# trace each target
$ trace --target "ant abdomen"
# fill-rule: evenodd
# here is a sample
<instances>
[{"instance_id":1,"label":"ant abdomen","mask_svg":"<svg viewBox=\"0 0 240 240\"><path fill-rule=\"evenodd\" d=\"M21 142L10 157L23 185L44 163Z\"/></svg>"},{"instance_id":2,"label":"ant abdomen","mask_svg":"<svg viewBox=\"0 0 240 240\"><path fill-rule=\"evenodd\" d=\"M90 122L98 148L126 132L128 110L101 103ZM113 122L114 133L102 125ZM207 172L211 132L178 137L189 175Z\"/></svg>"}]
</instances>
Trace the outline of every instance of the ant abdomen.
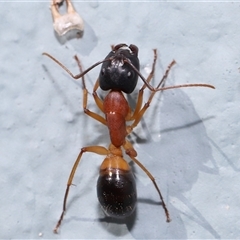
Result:
<instances>
[{"instance_id":1,"label":"ant abdomen","mask_svg":"<svg viewBox=\"0 0 240 240\"><path fill-rule=\"evenodd\" d=\"M98 179L97 186L97 193L98 199L104 211L107 216L120 219L125 218L129 216L134 212L137 198L136 187L134 176L127 162L121 157L115 156L114 159L106 158L101 166L100 171L100 175ZM118 167L114 164L117 163ZM115 167L111 166L115 165Z\"/></svg>"}]
</instances>

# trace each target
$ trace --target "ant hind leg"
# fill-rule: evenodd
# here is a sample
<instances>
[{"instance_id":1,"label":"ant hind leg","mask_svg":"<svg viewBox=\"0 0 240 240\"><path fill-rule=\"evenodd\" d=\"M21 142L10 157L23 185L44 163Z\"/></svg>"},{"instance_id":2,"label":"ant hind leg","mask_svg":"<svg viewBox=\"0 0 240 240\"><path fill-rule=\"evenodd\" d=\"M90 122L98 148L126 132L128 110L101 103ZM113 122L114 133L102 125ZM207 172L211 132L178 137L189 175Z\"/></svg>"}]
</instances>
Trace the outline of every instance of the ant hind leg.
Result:
<instances>
[{"instance_id":1,"label":"ant hind leg","mask_svg":"<svg viewBox=\"0 0 240 240\"><path fill-rule=\"evenodd\" d=\"M165 212L166 217L166 221L169 222L171 221L169 212L163 198L160 190L156 182L154 177L152 175L146 168L142 163L135 158L136 156L136 152L133 147L131 143L127 141L126 142L123 146L127 155L129 155L130 158L146 173L154 185L159 195L160 199L162 203L162 206Z\"/></svg>"},{"instance_id":2,"label":"ant hind leg","mask_svg":"<svg viewBox=\"0 0 240 240\"><path fill-rule=\"evenodd\" d=\"M67 186L64 197L63 205L63 209L59 219L53 231L55 232L53 233L57 233L63 219L64 215L66 211L66 207L68 195L70 188L71 185L77 168L80 162L82 155L86 152L90 152L95 153L101 155L106 155L108 154L108 150L104 147L98 146L88 146L90 147L86 147L82 148L73 166L70 174L68 179Z\"/></svg>"}]
</instances>

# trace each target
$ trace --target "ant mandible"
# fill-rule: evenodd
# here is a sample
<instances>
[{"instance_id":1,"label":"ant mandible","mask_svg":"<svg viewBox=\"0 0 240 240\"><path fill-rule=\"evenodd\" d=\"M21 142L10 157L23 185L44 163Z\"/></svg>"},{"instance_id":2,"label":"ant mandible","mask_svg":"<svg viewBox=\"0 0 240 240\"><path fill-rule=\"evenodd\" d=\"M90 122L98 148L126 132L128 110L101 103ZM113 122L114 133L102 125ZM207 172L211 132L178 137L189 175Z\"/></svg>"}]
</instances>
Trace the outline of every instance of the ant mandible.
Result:
<instances>
[{"instance_id":1,"label":"ant mandible","mask_svg":"<svg viewBox=\"0 0 240 240\"><path fill-rule=\"evenodd\" d=\"M66 210L66 206L69 190L71 185L77 168L84 152L90 152L106 156L100 167L100 173L97 183L97 193L98 199L106 215L110 217L122 219L131 215L135 209L137 198L136 185L134 176L129 165L123 157L123 151L146 173L153 183L159 195L166 217L166 221L170 223L170 215L159 188L152 174L136 159L137 153L130 142L126 138L138 124L149 106L156 92L169 89L184 87L205 87L214 88L214 86L207 84L188 84L166 87L162 87L172 66L176 63L174 59L169 65L157 87L155 89L149 84L154 74L157 56L157 52L154 48L154 58L151 71L146 80L139 71L138 47L134 45L119 44L112 47L112 51L107 55L105 59L96 63L84 71L83 70L79 59L75 56L77 62L81 73L75 76L62 64L48 53L42 53L57 63L75 79L82 78L83 88L83 109L86 114L108 127L111 142L108 148L100 146L90 146L82 148L72 168L68 181L63 203L63 209L59 220L54 230L56 234L63 219ZM99 76L93 88L93 96L96 104L103 113L105 117L91 111L87 107L87 99L88 91L85 84L84 75L100 64L102 64ZM135 109L133 112L122 92L128 94L132 93L136 86L139 77L145 82L139 92ZM144 88L150 88L151 93L147 102L142 106ZM96 92L99 87L103 90L110 90L106 97L102 100ZM132 121L131 125L126 125L126 121Z\"/></svg>"}]
</instances>

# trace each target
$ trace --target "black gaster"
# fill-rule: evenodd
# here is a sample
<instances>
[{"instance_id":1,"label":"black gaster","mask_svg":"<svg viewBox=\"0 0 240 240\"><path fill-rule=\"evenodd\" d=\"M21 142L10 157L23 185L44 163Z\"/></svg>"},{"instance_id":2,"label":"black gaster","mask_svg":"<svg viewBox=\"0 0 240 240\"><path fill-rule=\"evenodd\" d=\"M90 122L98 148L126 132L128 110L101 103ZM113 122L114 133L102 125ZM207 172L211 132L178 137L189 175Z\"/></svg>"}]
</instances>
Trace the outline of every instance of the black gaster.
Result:
<instances>
[{"instance_id":1,"label":"black gaster","mask_svg":"<svg viewBox=\"0 0 240 240\"><path fill-rule=\"evenodd\" d=\"M98 179L97 186L97 193L98 199L106 215L110 217L121 219L125 218L129 216L134 212L136 204L137 199L136 186L135 180L132 171L127 171L116 169L106 169L101 171L100 170L100 175Z\"/></svg>"}]
</instances>

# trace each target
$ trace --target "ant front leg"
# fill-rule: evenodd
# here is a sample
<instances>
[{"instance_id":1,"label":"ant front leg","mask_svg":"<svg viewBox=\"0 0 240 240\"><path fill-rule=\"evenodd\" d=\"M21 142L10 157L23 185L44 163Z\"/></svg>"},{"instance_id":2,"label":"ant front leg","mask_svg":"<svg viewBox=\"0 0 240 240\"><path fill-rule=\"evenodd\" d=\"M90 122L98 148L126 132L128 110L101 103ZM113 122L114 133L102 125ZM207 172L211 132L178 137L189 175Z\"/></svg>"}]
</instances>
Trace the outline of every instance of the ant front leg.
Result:
<instances>
[{"instance_id":1,"label":"ant front leg","mask_svg":"<svg viewBox=\"0 0 240 240\"><path fill-rule=\"evenodd\" d=\"M82 78L83 90L83 105L84 113L98 121L105 125L106 125L106 121L103 117L98 114L91 111L87 108L88 95L88 91L86 87L84 75L80 78ZM93 96L96 103L100 110L103 112L103 104L101 100L98 96L96 92L96 91L99 86L98 79L97 80L94 87ZM83 69L80 61L78 57L75 55L74 57L77 62L78 66L79 66L80 72L81 74L83 71Z\"/></svg>"},{"instance_id":2,"label":"ant front leg","mask_svg":"<svg viewBox=\"0 0 240 240\"><path fill-rule=\"evenodd\" d=\"M99 146L88 146L90 147L86 147L82 148L73 166L70 174L68 179L67 186L64 197L63 205L63 209L59 219L53 231L55 232L53 233L57 233L63 219L64 215L66 211L66 207L68 195L70 187L72 184L73 178L75 174L77 168L80 162L82 155L86 152L90 152L95 153L101 155L106 155L108 154L108 150L106 148Z\"/></svg>"},{"instance_id":3,"label":"ant front leg","mask_svg":"<svg viewBox=\"0 0 240 240\"><path fill-rule=\"evenodd\" d=\"M143 107L142 107L142 103L143 91L145 89L146 85L145 83L141 90L140 88L139 95L138 100L136 108L139 111L135 111L131 119L135 121L131 124L133 125L128 126L128 134L137 126L147 109L149 107L152 100L157 91L152 91L152 92L149 97L148 101L145 103ZM168 76L169 73L173 65L176 63L174 59L169 65L163 76L156 89L160 88L160 87L165 81ZM155 66L155 63L153 63L153 66ZM140 111L141 106L142 108ZM154 68L153 69L154 71Z\"/></svg>"},{"instance_id":4,"label":"ant front leg","mask_svg":"<svg viewBox=\"0 0 240 240\"><path fill-rule=\"evenodd\" d=\"M129 121L133 120L137 117L136 116L139 112L142 106L142 105L144 90L146 88L146 84L144 84L140 90L139 90L137 102L134 112L130 118ZM154 54L154 57L151 71L146 81L149 83L152 79L154 75L155 71L156 62L157 58L157 50L155 49L153 50Z\"/></svg>"},{"instance_id":5,"label":"ant front leg","mask_svg":"<svg viewBox=\"0 0 240 240\"><path fill-rule=\"evenodd\" d=\"M135 157L136 157L136 152L133 147L131 143L127 141L126 141L122 148L124 148L126 153L148 176L151 180L159 195L160 199L162 203L162 206L165 212L166 217L166 221L169 222L171 221L169 212L163 198L160 190L155 180L155 179L149 171L144 167L142 163L138 161Z\"/></svg>"},{"instance_id":6,"label":"ant front leg","mask_svg":"<svg viewBox=\"0 0 240 240\"><path fill-rule=\"evenodd\" d=\"M97 79L94 86L92 95L93 95L95 102L99 109L104 113L103 104L103 102L99 97L97 93L98 92L96 92L99 87L99 79Z\"/></svg>"}]
</instances>

